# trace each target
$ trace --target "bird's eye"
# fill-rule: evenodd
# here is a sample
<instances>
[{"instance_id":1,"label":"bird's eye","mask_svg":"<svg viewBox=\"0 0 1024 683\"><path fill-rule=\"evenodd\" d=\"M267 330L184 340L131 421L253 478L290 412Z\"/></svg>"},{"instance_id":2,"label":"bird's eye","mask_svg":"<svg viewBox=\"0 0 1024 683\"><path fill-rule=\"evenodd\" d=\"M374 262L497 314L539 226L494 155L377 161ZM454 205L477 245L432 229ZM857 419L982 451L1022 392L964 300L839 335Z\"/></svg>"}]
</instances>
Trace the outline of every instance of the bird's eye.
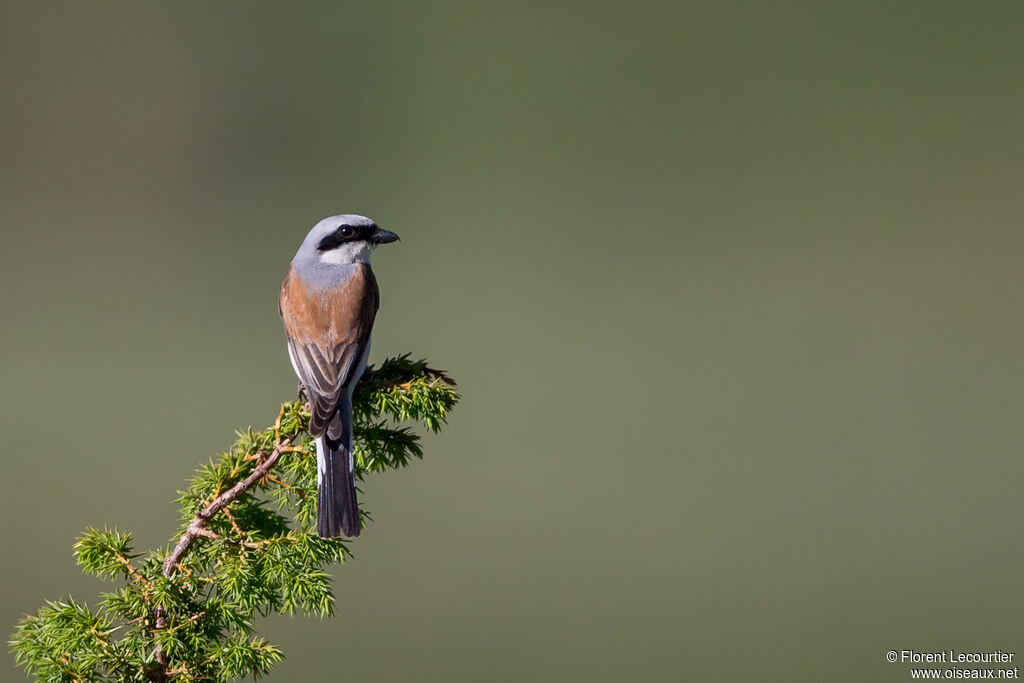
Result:
<instances>
[{"instance_id":1,"label":"bird's eye","mask_svg":"<svg viewBox=\"0 0 1024 683\"><path fill-rule=\"evenodd\" d=\"M345 225L339 229L339 233L341 237L346 239L351 238L354 234L354 229L350 226Z\"/></svg>"}]
</instances>

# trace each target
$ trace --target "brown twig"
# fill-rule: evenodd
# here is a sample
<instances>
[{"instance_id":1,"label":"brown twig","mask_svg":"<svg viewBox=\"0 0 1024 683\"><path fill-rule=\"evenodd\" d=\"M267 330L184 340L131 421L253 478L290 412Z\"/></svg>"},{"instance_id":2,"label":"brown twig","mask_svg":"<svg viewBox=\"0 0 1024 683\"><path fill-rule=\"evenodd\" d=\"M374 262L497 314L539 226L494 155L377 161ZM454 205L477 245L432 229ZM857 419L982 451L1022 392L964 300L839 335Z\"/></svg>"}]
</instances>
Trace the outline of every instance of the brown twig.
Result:
<instances>
[{"instance_id":1,"label":"brown twig","mask_svg":"<svg viewBox=\"0 0 1024 683\"><path fill-rule=\"evenodd\" d=\"M270 541L266 540L255 542L247 541L248 536L241 528L235 517L231 512L229 507L225 507L222 511L229 521L238 539L228 538L224 539L226 543L241 546L252 549L259 548L267 544ZM273 475L268 473L266 476L267 481L280 482L284 482ZM212 532L208 532L215 538L218 537Z\"/></svg>"},{"instance_id":2,"label":"brown twig","mask_svg":"<svg viewBox=\"0 0 1024 683\"><path fill-rule=\"evenodd\" d=\"M297 496L304 499L307 495L307 491L301 488L294 486L283 479L273 474L267 474L267 480L276 484L284 490L295 491ZM299 449L300 453L303 449Z\"/></svg>"},{"instance_id":3,"label":"brown twig","mask_svg":"<svg viewBox=\"0 0 1024 683\"><path fill-rule=\"evenodd\" d=\"M151 582L141 575L134 566L129 558L124 556L118 555L117 558L125 567L128 574L142 585L147 590L151 585Z\"/></svg>"},{"instance_id":4,"label":"brown twig","mask_svg":"<svg viewBox=\"0 0 1024 683\"><path fill-rule=\"evenodd\" d=\"M225 507L222 512L227 518L233 530L237 536L242 539L246 538L246 535L239 525L235 517L231 512L229 507ZM267 478L272 480L272 475L267 474Z\"/></svg>"},{"instance_id":5,"label":"brown twig","mask_svg":"<svg viewBox=\"0 0 1024 683\"><path fill-rule=\"evenodd\" d=\"M163 562L163 575L167 578L172 578L185 555L197 537L210 535L205 527L215 515L266 476L276 463L282 454L288 450L290 443L290 438L277 443L271 453L244 479L217 497L193 518L171 553Z\"/></svg>"}]
</instances>

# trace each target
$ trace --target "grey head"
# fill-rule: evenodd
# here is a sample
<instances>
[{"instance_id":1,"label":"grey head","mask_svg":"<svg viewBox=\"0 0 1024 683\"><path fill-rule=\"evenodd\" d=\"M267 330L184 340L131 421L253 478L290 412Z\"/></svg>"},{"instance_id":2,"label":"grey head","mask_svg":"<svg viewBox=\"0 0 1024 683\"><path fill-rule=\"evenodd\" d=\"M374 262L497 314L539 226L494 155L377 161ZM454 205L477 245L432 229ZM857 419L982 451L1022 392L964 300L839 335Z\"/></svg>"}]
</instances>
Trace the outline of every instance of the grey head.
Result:
<instances>
[{"instance_id":1,"label":"grey head","mask_svg":"<svg viewBox=\"0 0 1024 683\"><path fill-rule=\"evenodd\" d=\"M364 216L352 214L341 214L323 219L310 230L292 261L296 267L306 272L333 269L339 266L349 266L359 263L369 263L372 252L379 245L396 241L400 238L395 233L382 229L372 220Z\"/></svg>"}]
</instances>

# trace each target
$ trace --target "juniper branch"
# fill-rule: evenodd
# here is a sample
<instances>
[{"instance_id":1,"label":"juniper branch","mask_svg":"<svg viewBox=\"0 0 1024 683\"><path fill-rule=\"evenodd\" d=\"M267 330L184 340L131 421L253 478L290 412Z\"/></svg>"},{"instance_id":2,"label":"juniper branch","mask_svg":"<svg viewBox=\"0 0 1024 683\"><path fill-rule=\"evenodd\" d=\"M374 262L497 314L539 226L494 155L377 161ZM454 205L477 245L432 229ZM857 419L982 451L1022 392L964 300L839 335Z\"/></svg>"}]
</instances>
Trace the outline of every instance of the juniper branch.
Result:
<instances>
[{"instance_id":1,"label":"juniper branch","mask_svg":"<svg viewBox=\"0 0 1024 683\"><path fill-rule=\"evenodd\" d=\"M268 475L283 453L296 450L289 448L292 439L280 440L280 423L284 410L283 406L275 425L275 433L277 440L271 453L264 458L259 466L247 477L216 498L205 508L195 516L179 539L173 551L163 562L163 576L168 579L173 578L182 559L197 537L212 534L205 527L214 516L247 491L261 479ZM159 666L148 673L150 679L156 681L167 680L167 657L159 643L155 652L155 658ZM166 628L166 614L163 607L158 607L156 611L155 630ZM201 613L191 619L197 619L205 613ZM237 529L237 524L232 519L232 525Z\"/></svg>"},{"instance_id":2,"label":"juniper branch","mask_svg":"<svg viewBox=\"0 0 1024 683\"><path fill-rule=\"evenodd\" d=\"M266 673L283 656L277 647L253 635L253 620L257 615L298 610L327 617L333 613L333 594L323 566L344 561L349 554L345 541L317 538L312 527L316 486L315 450L306 430L309 414L302 402L285 402L274 425L260 432L246 430L230 450L200 469L180 497L183 524L171 550L133 553L130 533L89 528L75 544L75 557L85 572L125 584L101 598L98 611L70 599L47 604L34 615L24 617L10 642L16 661L42 681L225 682ZM413 458L423 457L418 435L405 427L389 426L388 420L414 420L436 432L459 398L449 376L405 355L368 369L358 386L354 400L357 475L404 466Z\"/></svg>"}]
</instances>

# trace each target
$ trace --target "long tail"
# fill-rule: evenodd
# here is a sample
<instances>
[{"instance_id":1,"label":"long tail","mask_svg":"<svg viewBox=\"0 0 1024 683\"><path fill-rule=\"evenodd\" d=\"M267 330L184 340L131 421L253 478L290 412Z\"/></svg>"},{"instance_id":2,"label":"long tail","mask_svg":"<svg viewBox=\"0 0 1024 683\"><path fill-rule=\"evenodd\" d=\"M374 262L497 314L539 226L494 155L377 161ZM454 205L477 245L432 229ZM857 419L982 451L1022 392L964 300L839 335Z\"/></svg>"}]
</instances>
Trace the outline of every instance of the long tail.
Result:
<instances>
[{"instance_id":1,"label":"long tail","mask_svg":"<svg viewBox=\"0 0 1024 683\"><path fill-rule=\"evenodd\" d=\"M355 484L354 457L352 453L351 408L350 400L346 396L325 433L316 439L318 462L318 491L317 534L324 538L332 538L344 535L351 538L359 536L361 529L360 517Z\"/></svg>"}]
</instances>

